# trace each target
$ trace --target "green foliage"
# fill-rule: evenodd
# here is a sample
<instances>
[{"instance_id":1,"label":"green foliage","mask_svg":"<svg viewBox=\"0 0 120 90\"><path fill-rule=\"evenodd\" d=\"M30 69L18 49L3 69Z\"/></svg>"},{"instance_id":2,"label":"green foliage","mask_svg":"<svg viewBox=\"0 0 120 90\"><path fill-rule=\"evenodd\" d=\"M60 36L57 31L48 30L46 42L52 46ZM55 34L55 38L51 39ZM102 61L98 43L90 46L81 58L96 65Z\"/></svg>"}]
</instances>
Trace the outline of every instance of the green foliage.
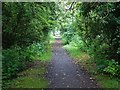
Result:
<instances>
[{"instance_id":1,"label":"green foliage","mask_svg":"<svg viewBox=\"0 0 120 90\"><path fill-rule=\"evenodd\" d=\"M38 57L43 56L41 59L46 59L52 54L48 53L44 54L45 51L46 53L49 46L49 31L53 29L59 29L61 30L61 34L63 34L64 44L70 44L78 48L78 52L81 50L88 53L95 58L94 60L97 64L97 68L99 72L108 73L113 76L117 76L120 71L118 64L120 56L120 47L119 49L120 43L120 16L118 11L120 11L120 4L118 3L102 3L98 2L98 3L94 2L88 3L79 3L79 2L72 4L71 8L66 11L67 10L63 8L67 5L70 6L70 2L62 5L60 3L50 2L43 2L45 3L39 2L26 3L18 2L15 3L11 2L6 2L2 3L2 23L3 25L2 30L2 34L3 42L2 40L3 54L3 79L7 79L17 75L16 74L26 66L26 62L37 59L41 58ZM116 61L112 61L113 58ZM60 6L60 8L57 7ZM47 55L48 57L45 56Z\"/></svg>"},{"instance_id":2,"label":"green foliage","mask_svg":"<svg viewBox=\"0 0 120 90\"><path fill-rule=\"evenodd\" d=\"M98 60L96 61L97 67L97 71L100 72L109 74L111 76L119 76L119 69L120 71L119 67L120 68L118 64L118 63L113 60Z\"/></svg>"},{"instance_id":3,"label":"green foliage","mask_svg":"<svg viewBox=\"0 0 120 90\"><path fill-rule=\"evenodd\" d=\"M74 35L70 32L65 32L63 38L64 36L64 44L69 44L71 41L71 37Z\"/></svg>"},{"instance_id":4,"label":"green foliage","mask_svg":"<svg viewBox=\"0 0 120 90\"><path fill-rule=\"evenodd\" d=\"M26 53L28 57L32 60L36 59L34 60L38 59L35 57L40 57L43 52L44 52L44 48L42 44L38 43L35 43L31 45L32 46L27 47Z\"/></svg>"},{"instance_id":5,"label":"green foliage","mask_svg":"<svg viewBox=\"0 0 120 90\"><path fill-rule=\"evenodd\" d=\"M106 68L108 65L108 60L98 60L96 61L97 67L96 68L98 72L103 72L104 68Z\"/></svg>"},{"instance_id":6,"label":"green foliage","mask_svg":"<svg viewBox=\"0 0 120 90\"><path fill-rule=\"evenodd\" d=\"M99 54L101 56L103 55L109 59L114 59L119 62L118 58L120 57L119 53L117 53L117 51L119 47L119 35L120 37L119 28L119 17L117 11L118 9L119 11L120 4L116 3L103 3L105 4L97 3L82 3L80 7L79 5L79 11L82 16L80 17L82 18L77 17L77 19L81 19L80 23L81 22L84 24L82 25L78 25L81 26L80 29L83 32L80 32L80 34L84 39L88 41L87 44L88 42L89 46L90 49L92 45L93 51L93 55L94 53L97 58Z\"/></svg>"},{"instance_id":7,"label":"green foliage","mask_svg":"<svg viewBox=\"0 0 120 90\"><path fill-rule=\"evenodd\" d=\"M75 57L79 57L78 52L80 52L80 50L78 50L78 48L70 44L69 45L65 45L64 47L69 53L72 57L75 56Z\"/></svg>"},{"instance_id":8,"label":"green foliage","mask_svg":"<svg viewBox=\"0 0 120 90\"><path fill-rule=\"evenodd\" d=\"M54 6L56 5L53 3L48 3L50 2L42 4L44 3L4 3L2 4L3 14L2 12L3 20L2 18L3 24L3 30L2 35L4 40L2 44L4 49L9 48L13 45L16 44L20 46L21 47L26 47L35 42L44 42L46 40L49 30L51 30L52 24L54 23L50 23L53 21L54 15L51 16L52 13L53 15ZM45 7L46 4L49 7Z\"/></svg>"},{"instance_id":9,"label":"green foliage","mask_svg":"<svg viewBox=\"0 0 120 90\"><path fill-rule=\"evenodd\" d=\"M3 56L2 60L3 68L2 66L3 70L3 75L2 73L3 77L1 78L6 79L8 79L12 77L13 76L15 76L18 72L24 68L25 68L26 64L26 62L30 59L26 58L26 55L25 54L20 47L16 47L14 46L13 48L9 49L3 51L3 54L2 58Z\"/></svg>"},{"instance_id":10,"label":"green foliage","mask_svg":"<svg viewBox=\"0 0 120 90\"><path fill-rule=\"evenodd\" d=\"M94 58L94 62L98 64L96 64L97 68L98 73L99 72L108 74L112 76L118 76L119 72L118 66L120 62L119 57L120 59L120 52L119 54L120 48L119 50L120 42L120 20L120 16L118 12L119 10L120 12L120 4L118 3L110 3L88 2L85 2L81 3L77 3L73 4L72 9L67 11L67 13L65 13L63 20L63 26L65 27L60 26L62 27L62 33L66 36L62 37L65 38L65 44L69 44L76 47L80 50L84 52L87 52L90 56ZM116 61L111 61L114 60Z\"/></svg>"},{"instance_id":11,"label":"green foliage","mask_svg":"<svg viewBox=\"0 0 120 90\"><path fill-rule=\"evenodd\" d=\"M55 17L54 18L55 12L55 3L53 2L43 2L45 3L37 2L30 2L32 3L25 2L27 3L19 2L6 2L2 3L2 21L3 25L2 30L2 39L3 55L2 59L3 67L3 87L5 86L4 82L16 76L17 73L26 68L26 66L27 62L28 62L39 59L40 60L45 59L49 59L51 55L50 50L47 49L51 46L49 46L49 39L48 35L49 33L53 28ZM48 54L47 58L44 56L45 52L47 56ZM43 55L44 57L42 58L41 56ZM48 51L50 52L47 52Z\"/></svg>"},{"instance_id":12,"label":"green foliage","mask_svg":"<svg viewBox=\"0 0 120 90\"><path fill-rule=\"evenodd\" d=\"M78 64L80 64L80 66L84 66L84 70L85 69L90 73L88 74L92 74L90 75L94 77L92 78L95 78L100 86L103 88L117 88L119 86L119 82L118 78L119 76L120 70L117 69L120 69L118 66L118 63L114 62L116 61L104 60L103 59L97 60L95 57L95 60L89 55L85 52L83 52L80 50L79 49L79 48L74 46L70 44L69 45L65 45L64 47L69 53L71 57L75 59L75 61L74 62ZM109 67L110 64L108 63L112 63L111 66L111 67L115 69L114 70L109 70L111 71L110 72L109 72L104 71L105 68ZM114 73L115 73L115 75L111 74ZM116 68L117 71L115 71ZM112 71L112 73L109 73L111 72Z\"/></svg>"},{"instance_id":13,"label":"green foliage","mask_svg":"<svg viewBox=\"0 0 120 90\"><path fill-rule=\"evenodd\" d=\"M108 66L104 68L104 70L103 71L107 73L112 75L113 76L118 76L119 75L119 71L117 70L120 70L119 68L120 68L117 62L113 61L109 61L108 64Z\"/></svg>"}]
</instances>

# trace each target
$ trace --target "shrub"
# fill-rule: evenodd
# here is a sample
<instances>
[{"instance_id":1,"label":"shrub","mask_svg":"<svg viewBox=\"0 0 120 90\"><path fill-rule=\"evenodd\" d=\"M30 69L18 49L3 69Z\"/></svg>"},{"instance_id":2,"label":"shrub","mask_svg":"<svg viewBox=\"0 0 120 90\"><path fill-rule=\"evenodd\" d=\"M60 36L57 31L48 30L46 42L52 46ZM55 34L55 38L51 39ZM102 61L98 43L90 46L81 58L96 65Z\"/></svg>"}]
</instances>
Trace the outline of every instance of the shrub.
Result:
<instances>
[{"instance_id":1,"label":"shrub","mask_svg":"<svg viewBox=\"0 0 120 90\"><path fill-rule=\"evenodd\" d=\"M25 55L23 54L25 54L20 47L14 47L16 48L6 49L8 50L3 50L2 59L3 69L2 67L3 71L3 75L2 73L3 77L3 79L7 79L13 77L11 76L15 76L18 72L24 68L26 63L24 62L28 61L25 59L27 59Z\"/></svg>"},{"instance_id":2,"label":"shrub","mask_svg":"<svg viewBox=\"0 0 120 90\"><path fill-rule=\"evenodd\" d=\"M37 58L35 57L40 57L40 55L44 52L44 48L42 44L39 43L35 43L31 45L32 46L27 47L26 54L27 58L28 56L30 60L33 60Z\"/></svg>"},{"instance_id":3,"label":"shrub","mask_svg":"<svg viewBox=\"0 0 120 90\"><path fill-rule=\"evenodd\" d=\"M97 71L98 72L103 72L103 69L108 66L108 60L97 60L96 63L97 69L96 67Z\"/></svg>"},{"instance_id":4,"label":"shrub","mask_svg":"<svg viewBox=\"0 0 120 90\"><path fill-rule=\"evenodd\" d=\"M63 36L64 45L65 44L69 44L71 41L73 34L70 32L65 32Z\"/></svg>"},{"instance_id":5,"label":"shrub","mask_svg":"<svg viewBox=\"0 0 120 90\"><path fill-rule=\"evenodd\" d=\"M117 76L118 74L118 69L119 71L118 67L119 69L118 62L115 62L113 59L112 61L108 61L108 66L103 69L103 71L113 76Z\"/></svg>"},{"instance_id":6,"label":"shrub","mask_svg":"<svg viewBox=\"0 0 120 90\"><path fill-rule=\"evenodd\" d=\"M120 68L118 64L119 63L114 60L98 60L97 62L96 60L97 68L97 72L105 73L110 75L111 76L118 76L120 71L119 72Z\"/></svg>"}]
</instances>

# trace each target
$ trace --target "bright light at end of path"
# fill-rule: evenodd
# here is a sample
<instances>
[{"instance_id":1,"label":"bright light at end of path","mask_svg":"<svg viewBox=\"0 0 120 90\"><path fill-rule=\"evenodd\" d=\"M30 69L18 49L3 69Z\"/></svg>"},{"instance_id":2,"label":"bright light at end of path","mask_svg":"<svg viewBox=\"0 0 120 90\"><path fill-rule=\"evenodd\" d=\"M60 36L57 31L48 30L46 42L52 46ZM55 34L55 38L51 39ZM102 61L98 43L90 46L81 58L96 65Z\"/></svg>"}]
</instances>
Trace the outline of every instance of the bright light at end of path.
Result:
<instances>
[{"instance_id":1,"label":"bright light at end of path","mask_svg":"<svg viewBox=\"0 0 120 90\"><path fill-rule=\"evenodd\" d=\"M56 31L52 31L51 34L54 38L60 38L61 37L60 32L59 30L54 30Z\"/></svg>"},{"instance_id":2,"label":"bright light at end of path","mask_svg":"<svg viewBox=\"0 0 120 90\"><path fill-rule=\"evenodd\" d=\"M55 36L60 37L60 31L55 31Z\"/></svg>"}]
</instances>

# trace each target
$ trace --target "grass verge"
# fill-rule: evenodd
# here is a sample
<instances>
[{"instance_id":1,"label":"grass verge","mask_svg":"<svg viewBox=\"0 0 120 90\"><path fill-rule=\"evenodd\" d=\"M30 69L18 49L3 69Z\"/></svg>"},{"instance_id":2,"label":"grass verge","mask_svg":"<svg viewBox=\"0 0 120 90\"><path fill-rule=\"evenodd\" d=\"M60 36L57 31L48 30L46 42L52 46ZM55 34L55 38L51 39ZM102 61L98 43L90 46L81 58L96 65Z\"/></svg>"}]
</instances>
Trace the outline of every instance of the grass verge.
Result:
<instances>
[{"instance_id":1,"label":"grass verge","mask_svg":"<svg viewBox=\"0 0 120 90\"><path fill-rule=\"evenodd\" d=\"M24 71L18 74L18 77L12 81L11 86L11 88L44 88L48 87L48 83L47 79L44 78L44 74L46 73L46 69L44 68L39 67L41 68L36 67L38 68L31 68Z\"/></svg>"},{"instance_id":2,"label":"grass verge","mask_svg":"<svg viewBox=\"0 0 120 90\"><path fill-rule=\"evenodd\" d=\"M19 73L18 72L18 77L14 79L11 81L11 86L9 87L14 88L47 88L48 86L48 81L45 77L45 75L47 72L47 64L51 59L52 57L51 46L50 44L49 50L48 48L47 52L41 53L43 54L39 56L41 57L36 57L35 56L36 60L33 60L30 65L27 66L29 66L28 69L25 70Z\"/></svg>"},{"instance_id":3,"label":"grass verge","mask_svg":"<svg viewBox=\"0 0 120 90\"><path fill-rule=\"evenodd\" d=\"M84 52L81 52L77 47L70 45L66 45L62 48L65 48L68 52L73 59L74 57L75 63L77 63L84 67L84 69L86 69L90 74L93 78L95 78L100 86L100 87L105 88L118 88L119 84L118 82L120 81L116 78L112 78L107 75L101 73L97 73L96 70L96 63L95 65L94 61L91 56Z\"/></svg>"}]
</instances>

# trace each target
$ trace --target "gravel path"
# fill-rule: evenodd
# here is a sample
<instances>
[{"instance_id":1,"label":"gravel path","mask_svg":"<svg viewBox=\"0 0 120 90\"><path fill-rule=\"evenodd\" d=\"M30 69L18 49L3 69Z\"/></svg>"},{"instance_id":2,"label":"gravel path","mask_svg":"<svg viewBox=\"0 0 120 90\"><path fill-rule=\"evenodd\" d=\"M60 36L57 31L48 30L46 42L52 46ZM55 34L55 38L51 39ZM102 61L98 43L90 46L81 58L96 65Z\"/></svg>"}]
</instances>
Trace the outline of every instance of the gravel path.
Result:
<instances>
[{"instance_id":1,"label":"gravel path","mask_svg":"<svg viewBox=\"0 0 120 90\"><path fill-rule=\"evenodd\" d=\"M60 38L57 38L53 46L53 57L48 69L48 72L47 77L49 81L49 88L98 88L98 87L95 81L90 78L90 77L80 66L73 63L72 60L67 53L62 47L62 44Z\"/></svg>"}]
</instances>

